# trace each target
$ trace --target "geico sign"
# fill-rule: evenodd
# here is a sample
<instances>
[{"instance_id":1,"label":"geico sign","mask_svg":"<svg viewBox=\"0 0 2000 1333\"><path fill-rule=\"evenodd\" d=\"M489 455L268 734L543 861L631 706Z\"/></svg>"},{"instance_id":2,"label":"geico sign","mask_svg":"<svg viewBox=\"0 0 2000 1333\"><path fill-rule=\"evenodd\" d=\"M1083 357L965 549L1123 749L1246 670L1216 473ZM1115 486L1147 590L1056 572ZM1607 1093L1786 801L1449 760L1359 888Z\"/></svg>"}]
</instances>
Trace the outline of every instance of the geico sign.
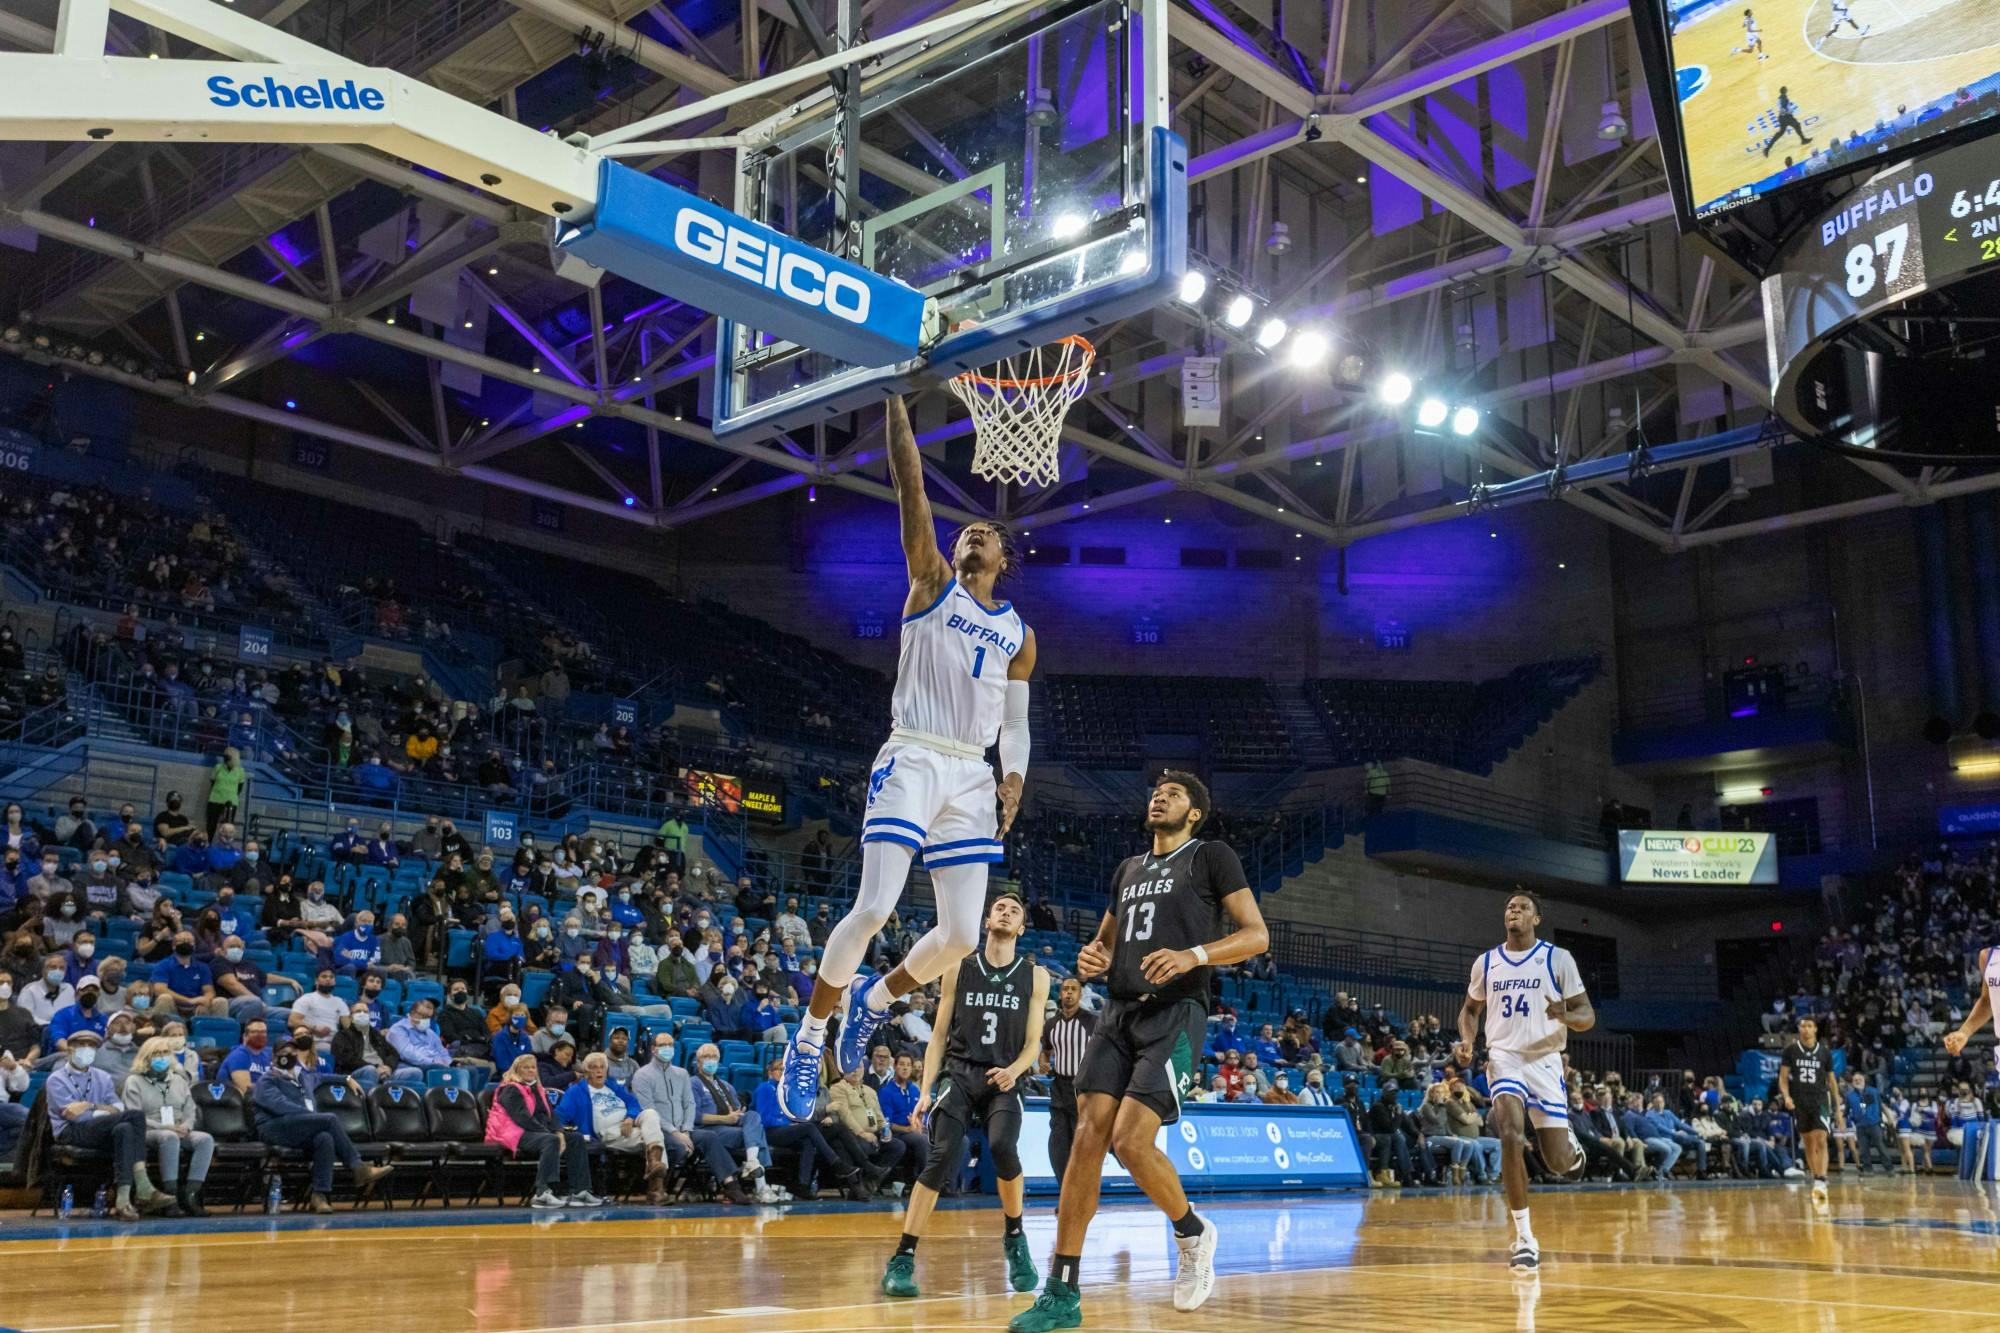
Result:
<instances>
[{"instance_id":1,"label":"geico sign","mask_svg":"<svg viewBox=\"0 0 2000 1333\"><path fill-rule=\"evenodd\" d=\"M791 252L751 232L724 224L693 208L684 206L677 216L673 234L675 246L686 256L810 307L821 308L839 318L858 325L868 321L871 299L869 286L853 275L831 270L810 255Z\"/></svg>"}]
</instances>

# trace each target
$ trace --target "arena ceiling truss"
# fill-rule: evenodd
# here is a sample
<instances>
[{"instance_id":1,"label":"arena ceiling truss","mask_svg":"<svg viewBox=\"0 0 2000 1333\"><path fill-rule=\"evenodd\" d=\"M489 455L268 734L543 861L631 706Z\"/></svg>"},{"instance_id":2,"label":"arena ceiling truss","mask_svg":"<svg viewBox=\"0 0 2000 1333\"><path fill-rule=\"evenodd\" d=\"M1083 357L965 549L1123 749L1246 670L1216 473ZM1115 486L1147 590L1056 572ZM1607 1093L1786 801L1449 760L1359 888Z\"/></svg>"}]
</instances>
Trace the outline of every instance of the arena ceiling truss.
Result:
<instances>
[{"instance_id":1,"label":"arena ceiling truss","mask_svg":"<svg viewBox=\"0 0 2000 1333\"><path fill-rule=\"evenodd\" d=\"M1184 491L1331 546L1465 515L1468 497L1512 481L1668 551L2000 486L2000 474L1904 473L1871 461L1838 462L1759 426L1769 402L1757 285L1676 236L1656 137L1638 133L1572 152L1575 120L1608 99L1641 120L1626 0L1508 4L1501 0L1320 0L1315 4L1175 0L1171 8L1176 126L1191 142L1195 249L1296 324L1316 320L1369 367L1449 378L1495 427L1413 466L1408 426L1362 393L1232 350L1227 426L1186 430L1171 406L1182 360L1217 346L1216 327L1171 304L1100 339L1102 371L1065 432L1085 474L1043 491L993 487L965 470L967 423L918 415L941 514L1032 519L1037 532ZM184 153L171 146L75 144L0 171L0 227L32 229L45 243L8 294L26 320L131 352L167 372L136 376L110 360L80 368L146 392L655 529L673 529L818 485L888 501L879 412L769 441L718 440L697 418L690 389L713 365L712 320L668 300L607 325L600 287L580 287L550 270L539 218L366 149L272 146ZM669 6L638 0L238 0L264 32L246 39L247 58L299 36L513 114L524 88L562 62L613 57L631 73L563 129L598 132L811 56L787 0L741 0L736 24L698 34ZM291 355L324 339L358 340L424 367L424 377L353 374L344 413L289 410L271 375ZM452 271L477 295L511 355L498 355L401 311L410 293ZM343 229L342 198L371 183L399 194L422 241L391 261ZM1474 161L1437 130L1439 99L1471 98L1504 70L1533 123L1479 124ZM0 42L36 52L55 48L56 0L27 0L0 13ZM246 336L209 340L185 313L199 290L266 313ZM511 411L473 415L447 392L448 367L530 391ZM191 50L167 19L114 24L113 49L128 56ZM1412 220L1385 226L1366 178L1400 181L1418 202ZM1822 479L1810 488L1778 486L1750 458L1780 448ZM551 337L550 309L581 305L587 334ZM716 167L691 152L645 164L692 179ZM747 101L700 131L724 135L770 110ZM644 439L619 455L591 446L604 422ZM902 26L910 7L880 0L866 6L877 30ZM313 254L285 254L272 232L306 224ZM1494 334L1501 299L1532 334ZM1266 239L1278 221L1296 238L1288 252Z\"/></svg>"}]
</instances>

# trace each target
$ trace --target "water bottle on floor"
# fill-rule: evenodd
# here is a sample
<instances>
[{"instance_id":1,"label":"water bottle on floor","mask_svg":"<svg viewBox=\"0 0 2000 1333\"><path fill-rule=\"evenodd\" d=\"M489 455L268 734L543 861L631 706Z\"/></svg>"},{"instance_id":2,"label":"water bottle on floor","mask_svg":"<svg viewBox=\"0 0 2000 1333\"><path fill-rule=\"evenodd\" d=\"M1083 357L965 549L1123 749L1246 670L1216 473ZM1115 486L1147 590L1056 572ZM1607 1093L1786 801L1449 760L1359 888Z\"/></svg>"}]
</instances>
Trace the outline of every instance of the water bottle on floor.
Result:
<instances>
[{"instance_id":1,"label":"water bottle on floor","mask_svg":"<svg viewBox=\"0 0 2000 1333\"><path fill-rule=\"evenodd\" d=\"M97 1189L93 1198L92 1207L92 1217L98 1219L106 1218L109 1214L109 1192L106 1186L100 1185Z\"/></svg>"},{"instance_id":2,"label":"water bottle on floor","mask_svg":"<svg viewBox=\"0 0 2000 1333\"><path fill-rule=\"evenodd\" d=\"M270 1216L276 1216L281 1212L283 1199L282 1192L282 1186L280 1178L275 1173L270 1176L265 1203L265 1213Z\"/></svg>"},{"instance_id":3,"label":"water bottle on floor","mask_svg":"<svg viewBox=\"0 0 2000 1333\"><path fill-rule=\"evenodd\" d=\"M65 1184L61 1192L57 1212L58 1219L64 1221L70 1220L73 1214L74 1204L74 1191L71 1185Z\"/></svg>"}]
</instances>

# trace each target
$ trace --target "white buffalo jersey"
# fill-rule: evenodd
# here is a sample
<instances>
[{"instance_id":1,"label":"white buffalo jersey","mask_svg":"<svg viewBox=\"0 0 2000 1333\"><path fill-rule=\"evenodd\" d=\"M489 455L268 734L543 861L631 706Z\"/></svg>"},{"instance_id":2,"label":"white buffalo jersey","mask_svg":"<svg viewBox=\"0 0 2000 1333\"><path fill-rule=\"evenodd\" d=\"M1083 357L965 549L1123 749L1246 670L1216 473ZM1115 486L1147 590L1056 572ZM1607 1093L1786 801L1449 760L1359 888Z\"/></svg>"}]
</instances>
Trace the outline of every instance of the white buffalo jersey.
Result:
<instances>
[{"instance_id":1,"label":"white buffalo jersey","mask_svg":"<svg viewBox=\"0 0 2000 1333\"><path fill-rule=\"evenodd\" d=\"M1995 945L1988 950L1983 979L1991 1007L1996 1036L2000 1036L2000 945ZM2000 1046L1996 1046L1996 1062L2000 1064Z\"/></svg>"},{"instance_id":2,"label":"white buffalo jersey","mask_svg":"<svg viewBox=\"0 0 2000 1333\"><path fill-rule=\"evenodd\" d=\"M1540 940L1522 956L1510 955L1504 943L1482 954L1472 966L1467 995L1485 1003L1484 1025L1489 1050L1506 1052L1532 1059L1564 1050L1569 1029L1547 1014L1549 1002L1583 994L1585 988L1571 953Z\"/></svg>"},{"instance_id":3,"label":"white buffalo jersey","mask_svg":"<svg viewBox=\"0 0 2000 1333\"><path fill-rule=\"evenodd\" d=\"M1003 717L1009 664L1024 642L1027 628L1009 602L992 609L982 605L953 578L932 605L904 618L901 628L898 673L892 699L892 725L985 749L997 741Z\"/></svg>"},{"instance_id":4,"label":"white buffalo jersey","mask_svg":"<svg viewBox=\"0 0 2000 1333\"><path fill-rule=\"evenodd\" d=\"M1758 23L1754 15L1746 14L1742 21L1742 25L1748 38L1755 39L1759 34Z\"/></svg>"}]
</instances>

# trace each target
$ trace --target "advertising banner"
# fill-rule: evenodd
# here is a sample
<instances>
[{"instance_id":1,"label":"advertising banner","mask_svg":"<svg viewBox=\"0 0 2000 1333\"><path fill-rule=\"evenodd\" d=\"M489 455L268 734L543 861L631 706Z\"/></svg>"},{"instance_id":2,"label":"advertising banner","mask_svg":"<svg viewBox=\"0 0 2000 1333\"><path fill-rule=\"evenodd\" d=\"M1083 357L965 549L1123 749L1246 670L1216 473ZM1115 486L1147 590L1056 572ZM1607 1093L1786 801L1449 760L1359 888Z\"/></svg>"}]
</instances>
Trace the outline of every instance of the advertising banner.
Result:
<instances>
[{"instance_id":1,"label":"advertising banner","mask_svg":"<svg viewBox=\"0 0 2000 1333\"><path fill-rule=\"evenodd\" d=\"M1773 885L1778 883L1777 857L1771 834L1760 832L1621 830L1619 834L1620 879L1627 883L1672 884Z\"/></svg>"}]
</instances>

